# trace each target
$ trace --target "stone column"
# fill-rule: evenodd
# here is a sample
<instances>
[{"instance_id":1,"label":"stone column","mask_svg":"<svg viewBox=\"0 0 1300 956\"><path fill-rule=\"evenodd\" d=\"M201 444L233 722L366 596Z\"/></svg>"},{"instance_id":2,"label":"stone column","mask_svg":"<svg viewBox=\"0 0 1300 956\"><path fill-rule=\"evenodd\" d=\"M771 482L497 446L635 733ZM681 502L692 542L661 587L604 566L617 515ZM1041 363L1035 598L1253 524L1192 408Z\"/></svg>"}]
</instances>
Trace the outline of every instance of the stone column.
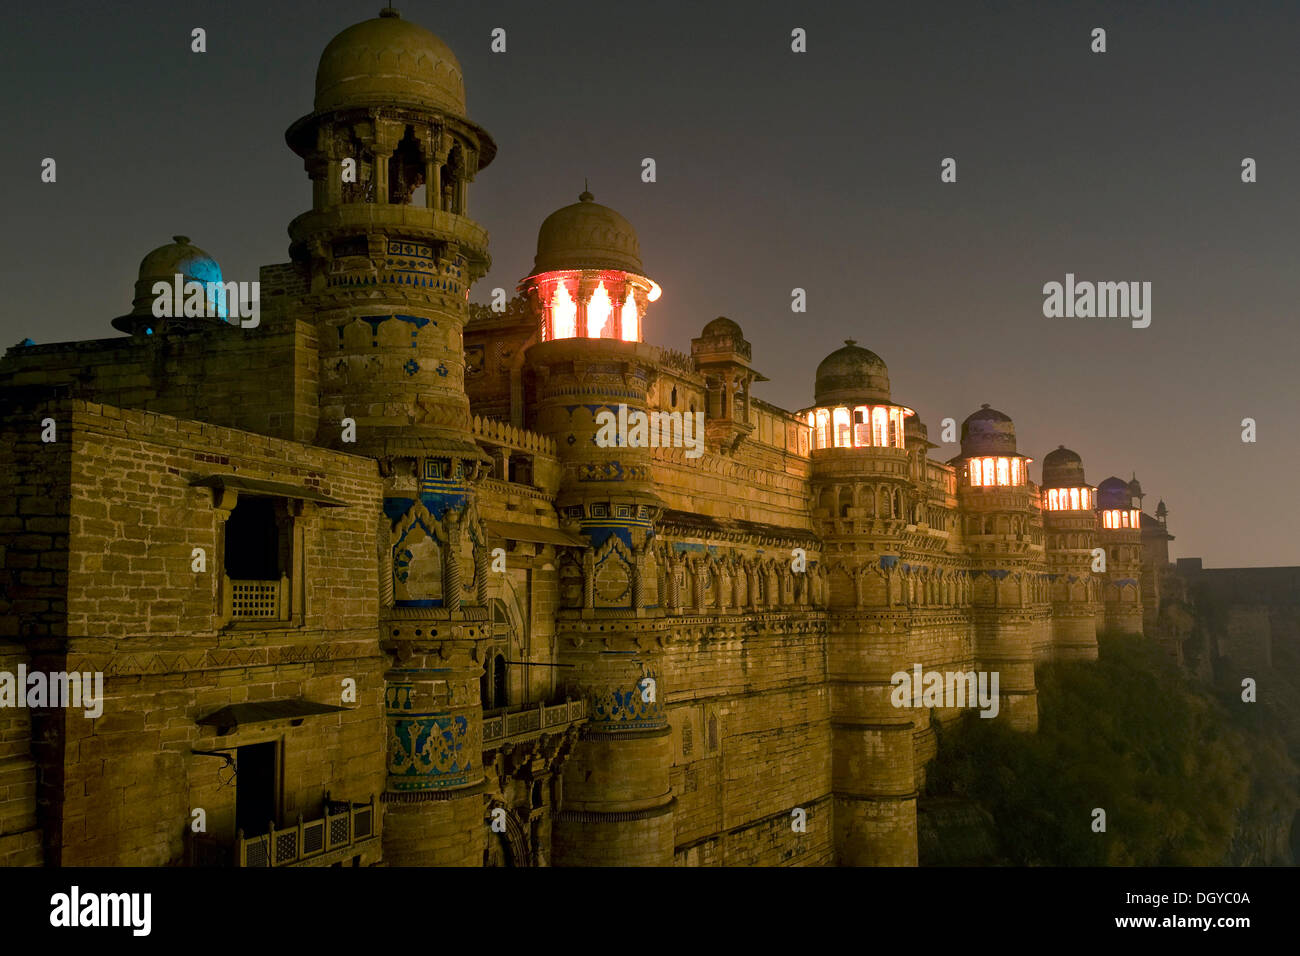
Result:
<instances>
[{"instance_id":1,"label":"stone column","mask_svg":"<svg viewBox=\"0 0 1300 956\"><path fill-rule=\"evenodd\" d=\"M448 511L445 521L447 541L443 550L444 561L443 568L443 605L453 611L459 610L462 593L462 576L459 551L460 539L460 520L454 511Z\"/></svg>"},{"instance_id":2,"label":"stone column","mask_svg":"<svg viewBox=\"0 0 1300 956\"><path fill-rule=\"evenodd\" d=\"M489 600L488 592L489 584L490 551L485 535L483 542L475 547L474 553L475 563L475 580L477 601L480 606L487 607Z\"/></svg>"},{"instance_id":3,"label":"stone column","mask_svg":"<svg viewBox=\"0 0 1300 956\"><path fill-rule=\"evenodd\" d=\"M631 582L632 608L637 611L645 607L644 594L644 576L645 550L643 544L633 547L633 559L631 567Z\"/></svg>"},{"instance_id":4,"label":"stone column","mask_svg":"<svg viewBox=\"0 0 1300 956\"><path fill-rule=\"evenodd\" d=\"M584 609L590 610L594 608L594 585L595 565L593 551L588 548L583 552L583 567Z\"/></svg>"}]
</instances>

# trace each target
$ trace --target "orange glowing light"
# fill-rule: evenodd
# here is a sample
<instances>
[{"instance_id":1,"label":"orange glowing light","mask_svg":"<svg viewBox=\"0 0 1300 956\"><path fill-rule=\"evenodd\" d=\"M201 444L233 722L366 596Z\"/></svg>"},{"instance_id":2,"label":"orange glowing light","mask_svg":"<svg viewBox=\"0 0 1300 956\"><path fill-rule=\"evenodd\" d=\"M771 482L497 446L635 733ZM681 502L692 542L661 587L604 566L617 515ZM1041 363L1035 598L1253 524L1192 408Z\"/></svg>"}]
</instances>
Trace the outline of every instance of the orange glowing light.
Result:
<instances>
[{"instance_id":1,"label":"orange glowing light","mask_svg":"<svg viewBox=\"0 0 1300 956\"><path fill-rule=\"evenodd\" d=\"M653 303L659 299L662 291L660 286L655 282L652 279L650 283L651 287L647 295L647 301Z\"/></svg>"},{"instance_id":2,"label":"orange glowing light","mask_svg":"<svg viewBox=\"0 0 1300 956\"><path fill-rule=\"evenodd\" d=\"M594 338L618 337L610 320L613 312L613 304L602 279L593 293L587 305L587 337Z\"/></svg>"},{"instance_id":3,"label":"orange glowing light","mask_svg":"<svg viewBox=\"0 0 1300 956\"><path fill-rule=\"evenodd\" d=\"M621 328L623 341L635 342L640 341L638 322L637 306L634 296L629 292L621 311Z\"/></svg>"},{"instance_id":4,"label":"orange glowing light","mask_svg":"<svg viewBox=\"0 0 1300 956\"><path fill-rule=\"evenodd\" d=\"M559 282L552 300L552 339L570 338L576 336L577 306L567 289L565 283Z\"/></svg>"}]
</instances>

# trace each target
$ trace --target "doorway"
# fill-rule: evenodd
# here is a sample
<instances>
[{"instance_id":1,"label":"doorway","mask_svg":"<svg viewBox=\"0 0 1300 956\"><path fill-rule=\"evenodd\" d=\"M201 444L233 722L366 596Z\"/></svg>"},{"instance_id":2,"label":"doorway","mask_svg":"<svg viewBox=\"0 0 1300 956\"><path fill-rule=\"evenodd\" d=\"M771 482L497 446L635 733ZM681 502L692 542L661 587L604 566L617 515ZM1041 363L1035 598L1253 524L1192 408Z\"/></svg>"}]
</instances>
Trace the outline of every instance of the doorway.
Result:
<instances>
[{"instance_id":1,"label":"doorway","mask_svg":"<svg viewBox=\"0 0 1300 956\"><path fill-rule=\"evenodd\" d=\"M277 781L276 768L277 742L269 742L238 747L236 751L236 828L243 831L245 838L266 833L277 816Z\"/></svg>"}]
</instances>

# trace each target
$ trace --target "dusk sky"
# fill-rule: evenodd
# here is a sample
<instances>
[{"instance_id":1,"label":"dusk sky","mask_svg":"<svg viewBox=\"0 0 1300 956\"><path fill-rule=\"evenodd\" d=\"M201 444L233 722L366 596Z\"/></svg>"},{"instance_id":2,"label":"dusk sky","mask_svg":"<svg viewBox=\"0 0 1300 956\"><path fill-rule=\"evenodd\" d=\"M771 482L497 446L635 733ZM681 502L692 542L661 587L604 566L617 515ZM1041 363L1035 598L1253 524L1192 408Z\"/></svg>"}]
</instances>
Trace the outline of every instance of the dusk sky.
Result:
<instances>
[{"instance_id":1,"label":"dusk sky","mask_svg":"<svg viewBox=\"0 0 1300 956\"><path fill-rule=\"evenodd\" d=\"M1020 450L1038 460L1062 443L1082 454L1089 483L1136 472L1154 505L1167 501L1173 557L1202 556L1207 567L1300 565L1300 513L1293 496L1300 463L1296 237L1300 224L1300 3L986 3L397 3L401 16L429 28L452 46L464 68L470 117L493 134L500 152L471 187L469 214L490 229L493 269L472 294L481 303L530 272L539 223L584 188L634 223L647 271L665 290L645 319L645 340L685 351L706 321L724 314L744 327L756 367L771 379L755 395L790 409L810 406L816 364L850 337L888 362L895 400L915 408L937 442L942 418L962 419L986 401L1015 419ZM5 270L0 346L116 336L109 319L128 311L140 258L180 233L217 258L228 280L256 280L259 265L287 260L287 223L310 206L310 182L282 134L311 109L317 57L335 33L378 12L382 2L232 3L10 4L1 48L10 98L9 143L0 162L6 223L0 243ZM1044 318L1042 286L1070 273L1080 280L1152 283L1151 326L1140 330L1121 318ZM208 53L190 53L190 29L207 29ZM791 313L792 288L807 289L808 313ZM41 159L57 159L57 183L40 182ZM793 28L807 30L808 53L790 52ZM494 27L507 30L507 53L489 52ZM1258 183L1242 183L1242 158L1258 161ZM1106 29L1107 53L1090 52L1092 28ZM957 160L957 183L939 181L944 157ZM658 182L641 182L642 158L656 159ZM1245 417L1258 422L1257 444L1240 440ZM958 448L945 444L931 454L946 461Z\"/></svg>"}]
</instances>

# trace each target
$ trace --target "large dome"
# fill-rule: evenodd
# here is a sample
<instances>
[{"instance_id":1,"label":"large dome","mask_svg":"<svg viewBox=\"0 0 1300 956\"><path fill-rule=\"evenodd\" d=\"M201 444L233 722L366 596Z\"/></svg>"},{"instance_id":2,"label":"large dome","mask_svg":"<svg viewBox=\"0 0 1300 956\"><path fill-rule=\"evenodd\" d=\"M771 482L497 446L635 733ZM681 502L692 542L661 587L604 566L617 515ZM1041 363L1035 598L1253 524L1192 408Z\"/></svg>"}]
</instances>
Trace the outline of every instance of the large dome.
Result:
<instances>
[{"instance_id":1,"label":"large dome","mask_svg":"<svg viewBox=\"0 0 1300 956\"><path fill-rule=\"evenodd\" d=\"M584 191L576 203L558 209L545 219L539 231L533 274L560 270L609 269L644 275L636 232L626 218L613 209L595 202L592 193Z\"/></svg>"},{"instance_id":2,"label":"large dome","mask_svg":"<svg viewBox=\"0 0 1300 956\"><path fill-rule=\"evenodd\" d=\"M379 104L402 105L433 109L463 117L467 115L462 68L451 49L439 38L425 28L404 20L392 8L385 8L378 17L348 27L332 39L321 55L316 76L315 111L321 111Z\"/></svg>"},{"instance_id":3,"label":"large dome","mask_svg":"<svg viewBox=\"0 0 1300 956\"><path fill-rule=\"evenodd\" d=\"M164 282L173 288L176 274L182 275L182 284L193 281L205 284L223 282L221 268L215 259L197 246L192 245L188 236L173 236L173 242L154 249L143 258L139 267L131 313L112 320L113 327L125 332L135 332L138 326L148 327L154 324L153 307L156 296L153 290L155 283Z\"/></svg>"},{"instance_id":4,"label":"large dome","mask_svg":"<svg viewBox=\"0 0 1300 956\"><path fill-rule=\"evenodd\" d=\"M870 350L857 346L855 340L849 339L844 346L827 356L818 366L815 379L814 399L817 406L857 404L890 403L890 385L887 368L883 360Z\"/></svg>"},{"instance_id":5,"label":"large dome","mask_svg":"<svg viewBox=\"0 0 1300 956\"><path fill-rule=\"evenodd\" d=\"M961 457L992 456L1017 456L1014 422L1010 417L986 404L966 418L961 427Z\"/></svg>"}]
</instances>

